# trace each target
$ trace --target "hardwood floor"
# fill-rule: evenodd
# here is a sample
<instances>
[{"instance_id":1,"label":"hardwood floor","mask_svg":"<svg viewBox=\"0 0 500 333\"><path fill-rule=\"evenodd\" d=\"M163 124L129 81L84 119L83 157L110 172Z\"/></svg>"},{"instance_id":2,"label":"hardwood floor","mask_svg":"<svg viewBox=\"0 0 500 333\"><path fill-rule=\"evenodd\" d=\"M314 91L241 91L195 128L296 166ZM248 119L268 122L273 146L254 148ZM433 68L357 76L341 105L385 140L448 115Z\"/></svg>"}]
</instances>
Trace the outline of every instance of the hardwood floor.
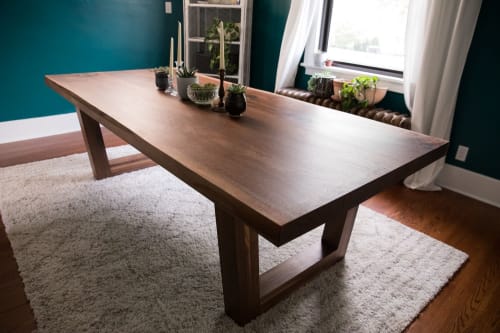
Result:
<instances>
[{"instance_id":1,"label":"hardwood floor","mask_svg":"<svg viewBox=\"0 0 500 333\"><path fill-rule=\"evenodd\" d=\"M408 332L500 332L500 209L447 190L440 192L426 192L412 191L398 185L368 200L364 205L373 209L463 251L469 255L469 259L455 276L409 327Z\"/></svg>"},{"instance_id":2,"label":"hardwood floor","mask_svg":"<svg viewBox=\"0 0 500 333\"><path fill-rule=\"evenodd\" d=\"M470 258L455 276L407 329L408 332L500 332L500 209L447 190L439 192L426 192L412 191L400 186L395 186L365 201L364 205L444 242L469 254ZM24 293L24 289L13 254L0 216L0 332L30 332L37 327L29 302ZM0 144L0 167L57 157L85 151L82 137L79 132L14 143ZM116 146L124 143L105 129L103 135L107 146Z\"/></svg>"},{"instance_id":3,"label":"hardwood floor","mask_svg":"<svg viewBox=\"0 0 500 333\"><path fill-rule=\"evenodd\" d=\"M32 332L37 326L30 306L24 292L24 286L18 271L18 267L13 255L11 247L5 231L5 227L0 215L0 333L11 333ZM0 144L0 167L3 167L63 156L71 154L86 152L83 138L80 132L71 133L42 138L4 144ZM106 146L124 145L123 141L104 128L103 135Z\"/></svg>"}]
</instances>

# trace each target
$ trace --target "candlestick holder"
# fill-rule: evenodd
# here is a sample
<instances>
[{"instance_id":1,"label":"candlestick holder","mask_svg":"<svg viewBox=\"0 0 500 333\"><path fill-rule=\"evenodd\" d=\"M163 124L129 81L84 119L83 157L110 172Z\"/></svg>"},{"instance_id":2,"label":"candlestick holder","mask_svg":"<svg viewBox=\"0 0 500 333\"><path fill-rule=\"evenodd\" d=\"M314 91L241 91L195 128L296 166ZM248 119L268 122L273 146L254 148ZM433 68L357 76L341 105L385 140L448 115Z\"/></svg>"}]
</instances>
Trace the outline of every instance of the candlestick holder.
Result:
<instances>
[{"instance_id":1,"label":"candlestick holder","mask_svg":"<svg viewBox=\"0 0 500 333\"><path fill-rule=\"evenodd\" d=\"M219 100L217 104L212 107L213 110L217 112L226 112L224 105L224 99L225 93L224 88L224 84L225 70L220 68L219 73L219 77L220 81L219 88L218 94L219 92Z\"/></svg>"},{"instance_id":2,"label":"candlestick holder","mask_svg":"<svg viewBox=\"0 0 500 333\"><path fill-rule=\"evenodd\" d=\"M168 87L166 91L166 93L171 95L172 96L177 96L177 91L174 86L174 82L173 77L174 76L170 75L168 77Z\"/></svg>"}]
</instances>

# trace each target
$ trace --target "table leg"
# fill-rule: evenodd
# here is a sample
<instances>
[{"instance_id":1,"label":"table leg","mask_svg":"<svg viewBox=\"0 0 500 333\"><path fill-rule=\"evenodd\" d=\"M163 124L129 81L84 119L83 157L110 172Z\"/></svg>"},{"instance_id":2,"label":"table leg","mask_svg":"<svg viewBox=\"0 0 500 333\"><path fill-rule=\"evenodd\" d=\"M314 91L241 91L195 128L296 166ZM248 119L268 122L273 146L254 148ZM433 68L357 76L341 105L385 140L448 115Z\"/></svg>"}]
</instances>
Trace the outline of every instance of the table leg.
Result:
<instances>
[{"instance_id":1,"label":"table leg","mask_svg":"<svg viewBox=\"0 0 500 333\"><path fill-rule=\"evenodd\" d=\"M333 216L331 220L325 223L322 238L322 244L330 250L334 250L335 254L340 257L344 257L353 227L358 208L358 206L356 206L335 216Z\"/></svg>"},{"instance_id":2,"label":"table leg","mask_svg":"<svg viewBox=\"0 0 500 333\"><path fill-rule=\"evenodd\" d=\"M111 176L111 171L109 161L106 152L100 125L99 123L77 108L77 112L80 123L82 133L95 179L102 179Z\"/></svg>"},{"instance_id":3,"label":"table leg","mask_svg":"<svg viewBox=\"0 0 500 333\"><path fill-rule=\"evenodd\" d=\"M329 221L325 223L322 239L308 248L303 250L295 256L285 261L262 274L260 278L261 312L265 311L288 295L323 270L328 268L343 258L346 252L347 246L352 230L357 210L357 206L346 211L340 212L333 212Z\"/></svg>"},{"instance_id":4,"label":"table leg","mask_svg":"<svg viewBox=\"0 0 500 333\"><path fill-rule=\"evenodd\" d=\"M268 309L315 276L321 271L330 267L344 257L350 237L358 207L357 206L342 212L333 212L330 220L325 225L321 241L302 251L298 254L267 271L259 276L258 234L240 219L225 212L216 205L216 218L224 298L225 308L226 313L239 325L244 325Z\"/></svg>"},{"instance_id":5,"label":"table leg","mask_svg":"<svg viewBox=\"0 0 500 333\"><path fill-rule=\"evenodd\" d=\"M259 305L260 301L259 290L259 268L258 245L258 235L254 230L239 219L225 212L216 205L216 219L222 279L225 308L226 313L237 323L242 326L257 316L260 312Z\"/></svg>"}]
</instances>

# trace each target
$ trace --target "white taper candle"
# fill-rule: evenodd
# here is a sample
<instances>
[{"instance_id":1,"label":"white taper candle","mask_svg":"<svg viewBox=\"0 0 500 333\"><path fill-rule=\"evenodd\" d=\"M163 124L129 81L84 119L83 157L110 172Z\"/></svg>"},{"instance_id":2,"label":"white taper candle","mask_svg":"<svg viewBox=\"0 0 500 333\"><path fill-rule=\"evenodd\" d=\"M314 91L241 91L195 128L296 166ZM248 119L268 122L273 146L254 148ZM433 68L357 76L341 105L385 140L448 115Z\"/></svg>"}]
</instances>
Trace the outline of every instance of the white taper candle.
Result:
<instances>
[{"instance_id":1,"label":"white taper candle","mask_svg":"<svg viewBox=\"0 0 500 333\"><path fill-rule=\"evenodd\" d=\"M224 38L225 34L223 22L222 20L219 25L220 42L220 66L219 68L224 70L225 69L225 65L224 46Z\"/></svg>"},{"instance_id":2,"label":"white taper candle","mask_svg":"<svg viewBox=\"0 0 500 333\"><path fill-rule=\"evenodd\" d=\"M177 59L177 66L180 66L182 62L182 27L181 22L178 21L178 40Z\"/></svg>"},{"instance_id":3,"label":"white taper candle","mask_svg":"<svg viewBox=\"0 0 500 333\"><path fill-rule=\"evenodd\" d=\"M170 73L171 77L173 80L174 72L174 39L175 38L171 37L170 44L170 63L169 61Z\"/></svg>"}]
</instances>

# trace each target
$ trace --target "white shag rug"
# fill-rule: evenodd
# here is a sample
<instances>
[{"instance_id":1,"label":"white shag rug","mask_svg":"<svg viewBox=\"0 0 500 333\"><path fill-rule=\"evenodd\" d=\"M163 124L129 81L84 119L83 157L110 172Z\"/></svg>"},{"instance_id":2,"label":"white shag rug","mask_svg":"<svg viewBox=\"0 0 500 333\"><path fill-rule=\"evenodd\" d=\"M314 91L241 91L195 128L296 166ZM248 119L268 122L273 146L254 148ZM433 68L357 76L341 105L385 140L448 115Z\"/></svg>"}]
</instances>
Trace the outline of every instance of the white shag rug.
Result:
<instances>
[{"instance_id":1,"label":"white shag rug","mask_svg":"<svg viewBox=\"0 0 500 333\"><path fill-rule=\"evenodd\" d=\"M364 207L360 207L345 259L319 275L273 308L242 328L238 327L224 312L214 211L212 203L159 166L98 181L94 181L86 153L0 169L0 210L40 332L401 332L449 280L467 258L466 254ZM320 239L322 229L318 229L278 249L260 237L261 271L266 270ZM112 158L132 152L130 146L109 149Z\"/></svg>"}]
</instances>

